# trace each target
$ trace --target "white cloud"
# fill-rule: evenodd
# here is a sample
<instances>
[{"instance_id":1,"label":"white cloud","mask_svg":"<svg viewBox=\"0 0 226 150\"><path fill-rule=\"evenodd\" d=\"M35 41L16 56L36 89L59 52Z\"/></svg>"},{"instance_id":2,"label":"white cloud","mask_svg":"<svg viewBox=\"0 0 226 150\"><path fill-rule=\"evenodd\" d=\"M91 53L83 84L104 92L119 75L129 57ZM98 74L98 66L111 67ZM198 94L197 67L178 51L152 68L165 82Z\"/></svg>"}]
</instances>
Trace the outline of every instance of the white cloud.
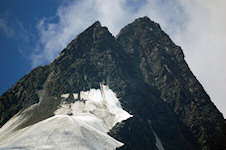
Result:
<instances>
[{"instance_id":1,"label":"white cloud","mask_svg":"<svg viewBox=\"0 0 226 150\"><path fill-rule=\"evenodd\" d=\"M224 7L226 5L226 1L221 0L215 1L194 0L192 1L182 1L181 3L189 18L187 22L186 28L187 29L177 35L171 35L178 39L174 40L177 44L181 45L184 50L187 61L193 72L197 77L204 87L207 92L210 96L212 100L224 115L226 118L226 108L225 110L226 102L226 68L225 70L226 60L225 58L226 54L226 22L225 17L226 11Z\"/></svg>"},{"instance_id":2,"label":"white cloud","mask_svg":"<svg viewBox=\"0 0 226 150\"><path fill-rule=\"evenodd\" d=\"M13 16L13 13L9 11L5 11L4 13L0 15L0 30L2 30L8 39L9 38L16 40L20 40L20 41L22 40L26 42L29 40L29 36L30 36L28 32L24 27L23 23L20 20Z\"/></svg>"},{"instance_id":3,"label":"white cloud","mask_svg":"<svg viewBox=\"0 0 226 150\"><path fill-rule=\"evenodd\" d=\"M40 39L35 51L32 55L33 65L35 66L52 61L69 42L77 35L93 23L98 20L105 26L109 28L110 32L116 35L120 29L138 17L147 16L152 20L160 24L166 33L169 34L175 43L181 46L184 51L186 60L194 73L207 91L214 102L220 110L226 116L225 102L226 96L226 72L225 68L226 62L225 55L226 57L226 23L225 16L226 12L224 8L226 5L226 1L222 0L215 1L195 0L183 0L185 1L175 0L170 1L164 0L149 0L145 1L131 0L81 0L62 4L58 9L56 15L52 18L45 18L37 25L40 35ZM52 19L59 17L59 22L53 22Z\"/></svg>"},{"instance_id":4,"label":"white cloud","mask_svg":"<svg viewBox=\"0 0 226 150\"><path fill-rule=\"evenodd\" d=\"M32 33L27 30L24 26L23 22L16 17L15 16L13 12L9 10L6 10L4 13L0 14L0 34L4 35L4 36L12 41L20 53L23 57L28 58L30 57L30 54L28 54L27 49L29 49L29 47L28 45L30 44L33 37Z\"/></svg>"},{"instance_id":5,"label":"white cloud","mask_svg":"<svg viewBox=\"0 0 226 150\"><path fill-rule=\"evenodd\" d=\"M9 28L7 24L9 23L5 22L7 21L1 18L0 19L0 29L3 30L7 37L13 37L14 35L14 31L10 28Z\"/></svg>"},{"instance_id":6,"label":"white cloud","mask_svg":"<svg viewBox=\"0 0 226 150\"><path fill-rule=\"evenodd\" d=\"M114 33L118 32L122 21L122 18L127 16L122 12L124 12L122 7L125 1L103 1L99 0L95 1L91 0L86 0L84 1L75 1L71 3L67 4L67 3L59 7L57 11L56 17L59 17L59 22L55 23L51 23L52 18L46 18L41 20L37 27L40 33L40 39L39 43L36 48L36 51L33 53L31 58L33 62L33 67L44 63L49 62L54 59L55 56L78 34L84 30L89 26L98 20L104 25L108 26L111 30Z\"/></svg>"}]
</instances>

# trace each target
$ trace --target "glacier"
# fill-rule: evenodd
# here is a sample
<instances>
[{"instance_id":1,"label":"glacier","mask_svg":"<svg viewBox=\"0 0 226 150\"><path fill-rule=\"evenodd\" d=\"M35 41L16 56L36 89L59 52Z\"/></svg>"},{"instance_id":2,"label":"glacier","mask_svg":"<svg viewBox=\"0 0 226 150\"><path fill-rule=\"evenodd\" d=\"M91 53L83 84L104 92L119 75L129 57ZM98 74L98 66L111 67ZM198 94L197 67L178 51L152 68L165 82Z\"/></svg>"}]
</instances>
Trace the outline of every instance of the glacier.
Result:
<instances>
[{"instance_id":1,"label":"glacier","mask_svg":"<svg viewBox=\"0 0 226 150\"><path fill-rule=\"evenodd\" d=\"M113 138L107 134L113 126L117 123L132 117L132 115L122 109L120 102L115 93L106 85L100 83L100 89L91 89L87 91L81 91L78 93L73 93L72 96L74 98L74 102L67 103L66 99L70 98L70 93L65 93L61 94L61 103L57 110L54 112L54 116L51 117L34 124L21 129L16 128L20 125L21 119L27 119L25 118L21 118L20 114L16 115L7 122L0 130L0 149L63 149L96 150L115 149L123 145L123 143Z\"/></svg>"}]
</instances>

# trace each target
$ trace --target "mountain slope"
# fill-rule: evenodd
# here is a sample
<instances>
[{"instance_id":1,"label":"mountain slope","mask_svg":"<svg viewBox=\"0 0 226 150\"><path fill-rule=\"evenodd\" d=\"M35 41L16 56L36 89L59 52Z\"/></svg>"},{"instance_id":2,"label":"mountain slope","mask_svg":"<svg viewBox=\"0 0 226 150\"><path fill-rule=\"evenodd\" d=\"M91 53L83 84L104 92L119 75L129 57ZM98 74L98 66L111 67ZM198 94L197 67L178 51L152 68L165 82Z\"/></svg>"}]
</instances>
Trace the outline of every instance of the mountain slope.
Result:
<instances>
[{"instance_id":1,"label":"mountain slope","mask_svg":"<svg viewBox=\"0 0 226 150\"><path fill-rule=\"evenodd\" d=\"M159 25L153 22L148 17L144 17L136 20L122 29L115 39L106 27L102 27L98 21L76 37L59 55L52 63L46 66L36 68L23 78L11 89L0 97L0 113L1 117L0 126L4 125L0 130L0 148L18 147L32 149L37 147L36 139L27 138L41 136L50 138L40 141L42 145L47 145L39 149L50 148L65 148L64 145L70 145L70 148L97 149L112 149L116 148L133 150L140 149L146 150L151 149L167 150L186 149L223 149L223 134L224 118L214 105L200 84L190 70L184 59L183 53L180 47L176 46L170 39L161 29ZM55 138L60 136L62 143L56 146ZM113 91L112 96L106 96L105 91ZM74 128L70 121L72 119L79 127ZM23 140L30 142L27 142L35 145L26 145ZM106 140L105 144L101 144L100 140ZM93 142L87 135L91 135ZM60 124L55 126L51 126L51 124ZM84 143L78 147L78 143ZM45 129L45 125L50 127ZM18 135L16 139L13 135ZM64 125L68 127L63 129ZM120 116L121 113L125 115Z\"/></svg>"},{"instance_id":2,"label":"mountain slope","mask_svg":"<svg viewBox=\"0 0 226 150\"><path fill-rule=\"evenodd\" d=\"M43 84L46 80L48 75L48 71L47 66L43 66L45 67L38 67L33 70L27 75L26 75L19 81L10 89L0 97L0 127L4 124L19 111L30 106L40 101L37 92L35 91L42 89Z\"/></svg>"}]
</instances>

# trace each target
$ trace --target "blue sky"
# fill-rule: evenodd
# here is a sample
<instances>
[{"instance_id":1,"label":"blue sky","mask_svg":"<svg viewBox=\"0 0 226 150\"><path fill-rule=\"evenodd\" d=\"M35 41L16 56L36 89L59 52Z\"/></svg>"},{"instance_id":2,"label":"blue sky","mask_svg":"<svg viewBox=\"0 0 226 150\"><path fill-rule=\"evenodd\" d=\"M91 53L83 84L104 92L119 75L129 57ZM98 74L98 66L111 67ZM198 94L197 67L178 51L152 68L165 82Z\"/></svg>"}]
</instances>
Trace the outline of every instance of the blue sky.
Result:
<instances>
[{"instance_id":1,"label":"blue sky","mask_svg":"<svg viewBox=\"0 0 226 150\"><path fill-rule=\"evenodd\" d=\"M0 0L0 67L1 71L0 78L0 96L7 90L13 86L16 82L26 74L31 71L32 67L30 57L31 52L35 47L36 42L39 38L39 34L36 28L36 26L41 19L45 17L51 17L55 15L58 7L60 3L59 1L49 0L40 0L42 1L34 0L23 0L19 1L15 0Z\"/></svg>"},{"instance_id":2,"label":"blue sky","mask_svg":"<svg viewBox=\"0 0 226 150\"><path fill-rule=\"evenodd\" d=\"M13 86L17 81L34 68L40 65L44 65L50 63L70 41L94 22L99 20L103 26L107 26L110 32L115 35L126 25L139 17L147 16L152 20L160 24L162 28L176 44L181 46L185 54L185 58L193 72L218 108L226 117L226 93L226 71L225 67L226 63L226 19L225 21L226 12L225 8L226 4L225 0L210 1L202 0L143 0L73 0L75 1L63 0L0 0L0 95Z\"/></svg>"}]
</instances>

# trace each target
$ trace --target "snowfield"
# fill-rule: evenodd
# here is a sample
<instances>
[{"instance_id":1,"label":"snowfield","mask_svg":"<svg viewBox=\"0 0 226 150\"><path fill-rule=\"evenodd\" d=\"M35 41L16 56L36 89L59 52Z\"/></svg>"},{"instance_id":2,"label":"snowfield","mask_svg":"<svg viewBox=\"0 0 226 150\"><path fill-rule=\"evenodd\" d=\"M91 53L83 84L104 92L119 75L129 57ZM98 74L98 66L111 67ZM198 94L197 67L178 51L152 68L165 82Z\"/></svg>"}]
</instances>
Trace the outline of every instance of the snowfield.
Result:
<instances>
[{"instance_id":1,"label":"snowfield","mask_svg":"<svg viewBox=\"0 0 226 150\"><path fill-rule=\"evenodd\" d=\"M71 97L69 93L63 93L61 96L62 102L58 109L54 112L54 116L22 129L15 129L20 124L20 120L23 119L20 115L16 115L5 124L0 130L0 149L56 149L60 149L87 150L107 150L116 149L124 144L120 142L111 137L107 134L113 126L117 123L132 117L129 113L122 109L120 102L115 93L106 85L100 84L100 89L91 89L88 91L82 91L79 93L73 93L74 102L68 103L66 100Z\"/></svg>"}]
</instances>

